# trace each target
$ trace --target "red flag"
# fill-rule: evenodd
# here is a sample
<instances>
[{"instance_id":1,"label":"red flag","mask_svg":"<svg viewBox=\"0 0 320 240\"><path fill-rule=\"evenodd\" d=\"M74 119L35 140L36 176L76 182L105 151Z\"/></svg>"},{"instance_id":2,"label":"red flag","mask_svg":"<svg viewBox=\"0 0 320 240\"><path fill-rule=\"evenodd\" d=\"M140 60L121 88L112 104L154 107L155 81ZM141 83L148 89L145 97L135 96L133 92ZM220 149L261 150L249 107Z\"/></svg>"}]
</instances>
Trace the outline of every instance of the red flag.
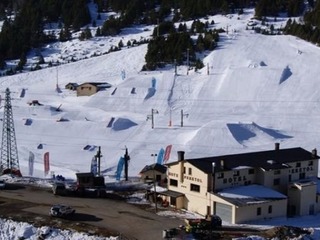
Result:
<instances>
[{"instance_id":1,"label":"red flag","mask_svg":"<svg viewBox=\"0 0 320 240\"><path fill-rule=\"evenodd\" d=\"M169 159L172 147L172 145L168 145L166 148L164 158L163 160L165 164Z\"/></svg>"},{"instance_id":2,"label":"red flag","mask_svg":"<svg viewBox=\"0 0 320 240\"><path fill-rule=\"evenodd\" d=\"M46 176L48 174L50 169L49 162L49 152L46 152L44 155L44 170Z\"/></svg>"}]
</instances>

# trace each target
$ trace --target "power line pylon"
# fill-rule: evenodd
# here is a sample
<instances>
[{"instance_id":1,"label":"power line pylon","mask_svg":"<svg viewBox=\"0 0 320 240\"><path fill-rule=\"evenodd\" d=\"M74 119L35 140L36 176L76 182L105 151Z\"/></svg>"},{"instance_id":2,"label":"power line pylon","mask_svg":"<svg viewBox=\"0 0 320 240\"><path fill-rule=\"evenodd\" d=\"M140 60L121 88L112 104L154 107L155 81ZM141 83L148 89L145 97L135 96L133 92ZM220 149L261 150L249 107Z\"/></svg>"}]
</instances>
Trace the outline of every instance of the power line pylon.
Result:
<instances>
[{"instance_id":1,"label":"power line pylon","mask_svg":"<svg viewBox=\"0 0 320 240\"><path fill-rule=\"evenodd\" d=\"M3 125L2 135L1 158L1 170L2 174L10 173L16 175L21 176L21 173L19 167L18 152L17 148L15 132L12 108L9 88L7 88L5 94L5 102L4 106Z\"/></svg>"}]
</instances>

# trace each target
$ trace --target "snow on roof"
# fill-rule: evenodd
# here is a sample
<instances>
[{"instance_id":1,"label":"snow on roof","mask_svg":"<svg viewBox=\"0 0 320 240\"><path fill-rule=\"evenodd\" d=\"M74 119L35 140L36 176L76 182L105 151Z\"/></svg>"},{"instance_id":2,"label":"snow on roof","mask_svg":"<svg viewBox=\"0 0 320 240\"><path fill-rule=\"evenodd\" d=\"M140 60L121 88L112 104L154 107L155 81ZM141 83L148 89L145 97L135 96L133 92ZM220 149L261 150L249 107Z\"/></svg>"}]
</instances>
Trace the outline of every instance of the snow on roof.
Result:
<instances>
[{"instance_id":1,"label":"snow on roof","mask_svg":"<svg viewBox=\"0 0 320 240\"><path fill-rule=\"evenodd\" d=\"M221 190L223 191L218 192L218 196L219 195L223 197L232 198L244 199L249 198L276 198L283 199L281 198L286 198L288 197L272 189L259 185L247 185L249 186L244 186L229 188Z\"/></svg>"},{"instance_id":2,"label":"snow on roof","mask_svg":"<svg viewBox=\"0 0 320 240\"><path fill-rule=\"evenodd\" d=\"M237 170L246 169L251 169L254 167L248 166L240 166L233 168L233 170Z\"/></svg>"}]
</instances>

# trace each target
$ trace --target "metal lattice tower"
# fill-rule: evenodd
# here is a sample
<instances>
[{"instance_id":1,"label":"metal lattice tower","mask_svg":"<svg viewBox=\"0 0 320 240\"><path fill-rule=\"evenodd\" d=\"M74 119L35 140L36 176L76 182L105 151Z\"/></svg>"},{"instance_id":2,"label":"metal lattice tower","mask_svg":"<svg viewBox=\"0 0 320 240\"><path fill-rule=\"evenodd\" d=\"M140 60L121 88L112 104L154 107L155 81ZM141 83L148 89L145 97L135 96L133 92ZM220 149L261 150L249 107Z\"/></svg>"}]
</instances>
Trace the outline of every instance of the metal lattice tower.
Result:
<instances>
[{"instance_id":1,"label":"metal lattice tower","mask_svg":"<svg viewBox=\"0 0 320 240\"><path fill-rule=\"evenodd\" d=\"M5 98L3 120L2 140L1 153L1 169L2 173L11 173L15 174L20 175L18 155L15 132L12 108L9 88L7 88L5 94Z\"/></svg>"}]
</instances>

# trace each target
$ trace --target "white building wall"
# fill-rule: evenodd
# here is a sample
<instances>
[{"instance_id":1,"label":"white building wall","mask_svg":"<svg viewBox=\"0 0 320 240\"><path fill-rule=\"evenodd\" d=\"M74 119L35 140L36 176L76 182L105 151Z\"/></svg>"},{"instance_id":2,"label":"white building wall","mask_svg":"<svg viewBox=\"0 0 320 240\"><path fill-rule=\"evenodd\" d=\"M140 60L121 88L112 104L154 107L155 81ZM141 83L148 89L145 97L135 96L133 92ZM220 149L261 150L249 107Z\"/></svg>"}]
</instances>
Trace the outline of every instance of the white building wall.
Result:
<instances>
[{"instance_id":1,"label":"white building wall","mask_svg":"<svg viewBox=\"0 0 320 240\"><path fill-rule=\"evenodd\" d=\"M196 168L188 162L180 162L175 165L171 165L168 169L168 189L170 190L177 191L181 193L185 194L184 204L183 208L187 209L191 211L196 212L202 215L206 215L207 207L210 203L207 198L208 186L208 175L203 173L203 172ZM170 185L170 179L175 179L178 183L177 187Z\"/></svg>"},{"instance_id":2,"label":"white building wall","mask_svg":"<svg viewBox=\"0 0 320 240\"><path fill-rule=\"evenodd\" d=\"M314 214L318 210L317 195L317 187L316 183L309 181L311 182L291 184L288 188L289 206L289 210L292 211L292 207L296 208L295 209L295 214L301 216L305 215Z\"/></svg>"},{"instance_id":3,"label":"white building wall","mask_svg":"<svg viewBox=\"0 0 320 240\"><path fill-rule=\"evenodd\" d=\"M181 207L205 216L209 208L211 215L213 212L214 202L224 202L222 199L214 197L216 195L210 193L212 190L214 192L225 188L257 183L288 195L287 183L300 179L302 175L306 178L317 176L318 170L318 159L311 160L298 163L290 163L291 168L285 169L268 171L258 168L254 169L253 175L251 170L249 175L249 168L243 168L235 170L223 172L222 176L216 171L213 179L212 174L207 174L201 171L186 161L181 161L168 166L168 189L185 194L183 203L178 202ZM289 199L272 202L272 213L267 212L271 203L261 204L262 215L257 216L257 207L249 206L239 208L233 207L233 222L235 223L257 219L270 218L280 216L286 216L287 212L287 205L288 201L296 205L301 206L301 201L300 193L290 192ZM311 195L315 202L315 212L320 211L320 196L316 196L312 193ZM175 179L177 186L170 185L170 179ZM280 184L275 184L276 178L279 178ZM191 190L191 185L196 186L196 189ZM299 211L306 212L306 209L299 209Z\"/></svg>"},{"instance_id":4,"label":"white building wall","mask_svg":"<svg viewBox=\"0 0 320 240\"><path fill-rule=\"evenodd\" d=\"M220 172L216 172L214 176L215 176L215 182L214 191L217 191L222 189L231 187L249 185L254 183L255 181L255 169L249 170L252 168L244 168L240 169L237 169L229 171ZM250 172L253 171L253 173Z\"/></svg>"},{"instance_id":5,"label":"white building wall","mask_svg":"<svg viewBox=\"0 0 320 240\"><path fill-rule=\"evenodd\" d=\"M288 174L292 175L291 176L291 182L294 182L299 180L304 179L304 178L300 178L304 175L306 180L308 178L317 177L318 175L318 159L310 159L309 161L297 162L288 163L288 164L291 168L288 170Z\"/></svg>"},{"instance_id":6,"label":"white building wall","mask_svg":"<svg viewBox=\"0 0 320 240\"><path fill-rule=\"evenodd\" d=\"M287 199L283 199L276 201L266 202L259 204L245 205L247 206L237 207L235 209L235 219L233 223L235 224L244 223L255 220L268 219L278 217L285 217L287 212ZM261 214L258 214L258 208L260 208L259 213ZM271 211L270 213L270 209L271 207Z\"/></svg>"}]
</instances>

